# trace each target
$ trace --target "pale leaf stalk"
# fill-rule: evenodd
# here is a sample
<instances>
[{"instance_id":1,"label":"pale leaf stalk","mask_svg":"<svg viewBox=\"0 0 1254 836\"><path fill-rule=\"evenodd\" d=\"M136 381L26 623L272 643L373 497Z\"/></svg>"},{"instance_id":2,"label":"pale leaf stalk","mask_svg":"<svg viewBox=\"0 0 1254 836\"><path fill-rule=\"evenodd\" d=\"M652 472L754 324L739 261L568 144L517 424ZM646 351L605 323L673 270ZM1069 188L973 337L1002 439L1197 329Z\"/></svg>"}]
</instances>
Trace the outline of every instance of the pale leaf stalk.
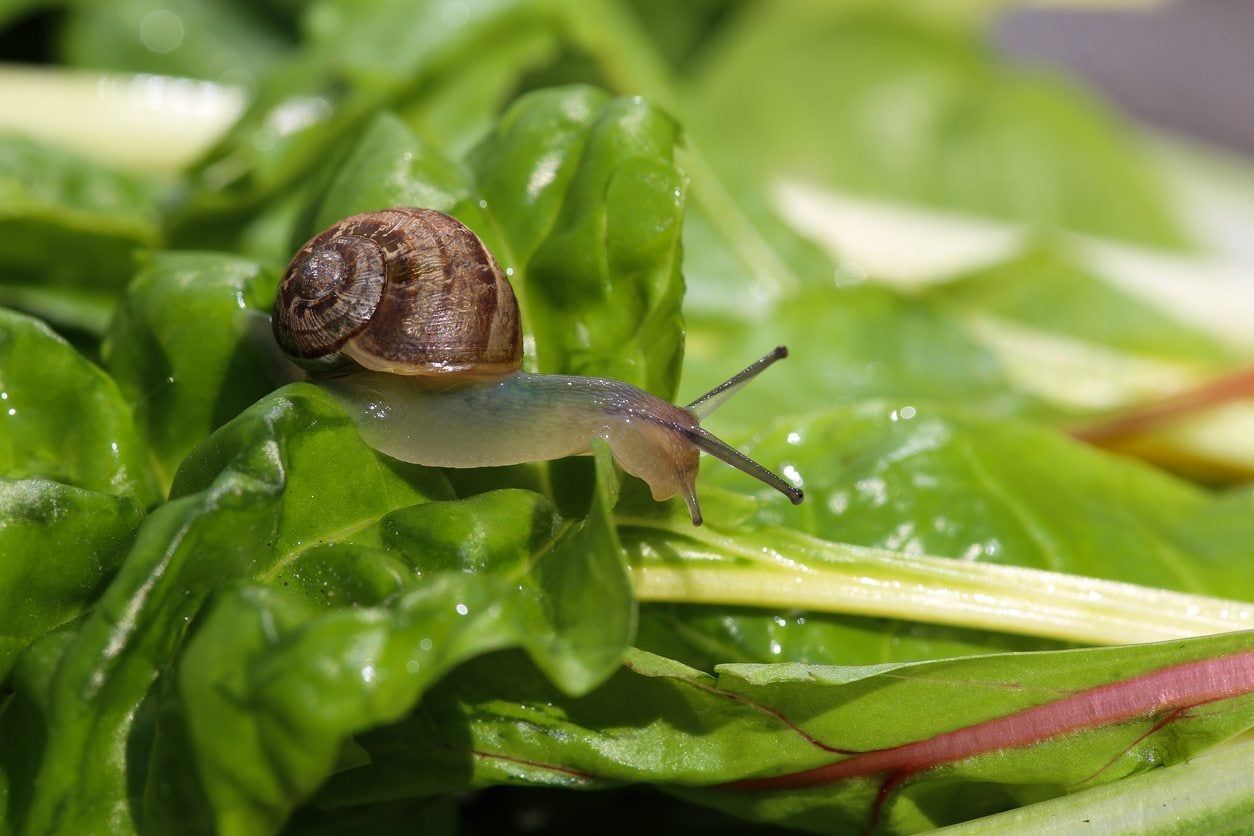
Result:
<instances>
[{"instance_id":1,"label":"pale leaf stalk","mask_svg":"<svg viewBox=\"0 0 1254 836\"><path fill-rule=\"evenodd\" d=\"M1041 570L901 553L827 541L801 533L772 528L768 538L723 535L713 528L694 530L663 520L619 517L621 527L666 535L664 558L645 540L629 567L639 600L795 609L901 619L1098 645L1161 641L1254 628L1254 604Z\"/></svg>"},{"instance_id":2,"label":"pale leaf stalk","mask_svg":"<svg viewBox=\"0 0 1254 836\"><path fill-rule=\"evenodd\" d=\"M206 81L153 75L87 71L59 68L0 65L0 131L24 134L84 154L111 165L145 173L175 174L200 157L233 123L247 103L242 90Z\"/></svg>"}]
</instances>

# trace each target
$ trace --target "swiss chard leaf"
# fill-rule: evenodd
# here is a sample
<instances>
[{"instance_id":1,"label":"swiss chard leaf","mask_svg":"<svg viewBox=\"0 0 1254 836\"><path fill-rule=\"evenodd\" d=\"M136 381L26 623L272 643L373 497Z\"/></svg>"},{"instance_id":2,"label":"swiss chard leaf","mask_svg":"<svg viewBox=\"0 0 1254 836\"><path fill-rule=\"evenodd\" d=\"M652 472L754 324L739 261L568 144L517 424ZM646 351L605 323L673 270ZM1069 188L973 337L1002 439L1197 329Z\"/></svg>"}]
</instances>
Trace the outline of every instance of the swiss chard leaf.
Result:
<instances>
[{"instance_id":1,"label":"swiss chard leaf","mask_svg":"<svg viewBox=\"0 0 1254 836\"><path fill-rule=\"evenodd\" d=\"M1193 364L1201 368L1219 368L1234 361L1233 351L1214 336L1180 321L1169 312L1151 305L1079 267L1062 247L1035 246L1000 264L955 278L939 285L928 294L959 309L1018 323L1038 330L1082 340L1131 355Z\"/></svg>"},{"instance_id":2,"label":"swiss chard leaf","mask_svg":"<svg viewBox=\"0 0 1254 836\"><path fill-rule=\"evenodd\" d=\"M830 540L968 560L999 562L1228 597L1254 599L1243 556L1253 519L1247 496L1219 501L1198 488L1137 463L1106 456L1049 431L1023 424L993 420L923 402L870 401L854 406L780 421L746 445L751 454L805 486L809 502L794 509L763 497L756 519L810 532ZM706 478L729 488L746 488L744 481L712 467Z\"/></svg>"},{"instance_id":3,"label":"swiss chard leaf","mask_svg":"<svg viewBox=\"0 0 1254 836\"><path fill-rule=\"evenodd\" d=\"M752 382L752 394L730 400L710 421L710 427L727 434L756 428L773 415L799 414L882 397L959 402L998 415L1040 411L1035 398L1010 388L998 359L969 335L955 318L933 305L912 300L880 287L826 287L801 290L776 300L766 311L696 315L690 318L685 381L680 400L693 399L735 370L736 366L780 343L789 347L790 357ZM734 352L745 357L739 361L728 359ZM753 347L746 346L746 334L752 334Z\"/></svg>"},{"instance_id":4,"label":"swiss chard leaf","mask_svg":"<svg viewBox=\"0 0 1254 836\"><path fill-rule=\"evenodd\" d=\"M0 475L12 478L42 477L77 487L132 498L145 507L156 501L156 490L147 465L145 449L136 432L130 410L114 381L38 320L0 309L0 444Z\"/></svg>"},{"instance_id":5,"label":"swiss chard leaf","mask_svg":"<svg viewBox=\"0 0 1254 836\"><path fill-rule=\"evenodd\" d=\"M1179 245L1183 239L1167 208L1165 194L1129 135L1082 92L1058 80L1010 69L966 35L891 6L764 4L737 20L702 67L687 98L693 133L722 170L767 180L791 177L875 195L1165 245Z\"/></svg>"},{"instance_id":6,"label":"swiss chard leaf","mask_svg":"<svg viewBox=\"0 0 1254 836\"><path fill-rule=\"evenodd\" d=\"M914 661L995 652L1055 649L1062 643L1050 639L917 621L844 615L791 608L766 608L655 603L642 607L637 647L708 672L721 663L788 663L859 665Z\"/></svg>"},{"instance_id":7,"label":"swiss chard leaf","mask_svg":"<svg viewBox=\"0 0 1254 836\"><path fill-rule=\"evenodd\" d=\"M292 245L298 245L317 232L350 215L395 206L416 206L451 212L458 204L469 200L470 175L464 166L448 157L431 144L420 141L397 116L385 112L373 120L333 176L325 192L315 204L304 226L297 230Z\"/></svg>"},{"instance_id":8,"label":"swiss chard leaf","mask_svg":"<svg viewBox=\"0 0 1254 836\"><path fill-rule=\"evenodd\" d=\"M382 107L395 104L419 109L430 93L433 112L427 113L426 126L448 128L452 135L438 138L466 142L459 129L475 135L511 91L497 82L498 96L487 96L485 100L448 98L445 77L458 73L470 57L492 52L499 42L528 43L551 28L529 3L501 0L452 11L446 3L385 0L350 4L337 0L323 0L302 10L303 47L268 76L249 109L194 174L197 188L177 220L182 236L192 235L210 225L236 222L241 213L271 198L334 154L334 149ZM515 75L534 61L530 49L506 49L505 76ZM473 114L444 119L434 113L455 111L473 100L480 101Z\"/></svg>"},{"instance_id":9,"label":"swiss chard leaf","mask_svg":"<svg viewBox=\"0 0 1254 836\"><path fill-rule=\"evenodd\" d=\"M250 260L224 254L162 252L154 254L132 283L119 308L104 349L107 367L134 407L136 420L150 445L163 484L167 489L180 462L196 444L272 388L266 352L255 342L257 338L269 340L268 324L258 310L269 305L275 281Z\"/></svg>"},{"instance_id":10,"label":"swiss chard leaf","mask_svg":"<svg viewBox=\"0 0 1254 836\"><path fill-rule=\"evenodd\" d=\"M753 606L774 609L781 619L798 609L900 619L1091 644L1155 641L1244 629L1254 615L1254 604L1239 599L1210 597L1038 569L873 548L826 540L781 526L749 526L710 519L703 528L693 528L683 516L619 516L621 535L629 556L637 596L640 600ZM1225 519L1225 508L1208 516L1215 525L1248 526L1248 512ZM1006 640L992 635L982 638L989 650ZM874 642L857 652L892 652ZM737 630L734 620L726 628Z\"/></svg>"},{"instance_id":11,"label":"swiss chard leaf","mask_svg":"<svg viewBox=\"0 0 1254 836\"><path fill-rule=\"evenodd\" d=\"M719 660L836 662L851 664L1050 646L1040 641L969 628L976 621L954 620L927 609L919 598L895 613L918 620L908 622L832 616L794 609L822 602L823 565L851 576L848 594L833 597L832 610L889 615L886 599L870 610L857 602L876 594L855 579L910 598L913 581L897 569L840 564L853 556L852 543L892 550L904 567L914 558L917 569L933 559L924 555L948 556L958 561L947 580L935 581L956 591L959 577L973 562L1008 563L1249 600L1254 597L1242 567L1251 518L1248 492L1218 497L1140 465L1116 460L1037 428L989 420L924 402L874 402L779 421L757 435L746 448L764 462L803 482L809 502L795 510L758 491L738 474L711 467L704 479L737 490L754 490L758 501L729 514L737 505L721 495L713 503L713 530L725 526L727 537L624 518L640 596L782 607L776 611L728 610L726 606L647 608L642 622L643 645L707 669ZM1119 630L1105 638L1004 622L984 626L1068 639L1122 641L1136 638ZM1132 608L1108 623L1111 627L1130 616L1148 629L1173 607L1163 602L1129 603ZM848 558L822 557L794 540L791 530L809 531L831 541L828 549L850 550ZM1051 621L1074 604L1033 602L1006 589L994 594L1024 610L1043 604ZM779 576L753 573L769 563L743 559L757 554L778 556ZM1077 599L1114 603L1113 590L1076 590ZM1054 587L1054 580L1023 578L1028 598L1031 585ZM1230 601L1233 627L1249 606ZM1091 627L1114 615L1092 612L1082 619ZM779 577L781 596L767 591L772 578ZM788 595L789 581L804 582L804 589ZM722 571L711 558L730 560Z\"/></svg>"},{"instance_id":12,"label":"swiss chard leaf","mask_svg":"<svg viewBox=\"0 0 1254 836\"><path fill-rule=\"evenodd\" d=\"M1249 353L1223 297L1245 291L1200 279L1197 294L1189 286L1189 270L1204 265L1116 245L1069 237L1064 245L1035 244L1007 250L990 266L953 276L922 294L906 294L868 281L831 249L841 268L819 267L816 276L835 276L834 286L757 288L766 304L705 308L689 318L689 396L700 393L699 380L716 380L731 352L750 353L743 345L746 332L760 338L758 352L775 341L789 345L794 357L753 386L783 412L811 411L870 397L941 400L995 415L1012 414L1054 426L1101 421L1111 413L1153 411L1169 398L1215 389L1179 416L1150 423L1150 432L1123 432L1101 442L1211 481L1247 480L1254 455L1245 440L1252 413L1246 404L1228 402L1241 391L1239 374L1226 383L1232 365ZM857 208L857 201L842 200L843 209L814 226L824 235L872 211L869 237L881 241L848 259L883 258L887 270L898 241L930 236L934 242L950 234L951 218L903 221L904 216L931 217L920 210ZM724 426L752 427L758 402L732 402L717 420ZM1153 288L1152 292L1129 291L1130 284Z\"/></svg>"},{"instance_id":13,"label":"swiss chard leaf","mask_svg":"<svg viewBox=\"0 0 1254 836\"><path fill-rule=\"evenodd\" d=\"M277 26L250 5L228 0L193 2L189 0L144 0L134 3L73 4L61 31L60 53L67 64L97 69L149 73L205 79L228 84L253 86L291 47Z\"/></svg>"},{"instance_id":14,"label":"swiss chard leaf","mask_svg":"<svg viewBox=\"0 0 1254 836\"><path fill-rule=\"evenodd\" d=\"M175 481L172 500L148 518L117 579L64 650L39 713L47 731L38 760L40 781L14 817L33 833L68 826L176 826L186 809L205 809L226 829L268 833L328 774L349 734L402 716L430 683L464 658L504 645L522 645L568 692L582 693L614 671L634 632L634 604L609 510L616 492L604 459L599 497L587 522L563 521L544 498L526 491L508 491L426 506L424 500L452 498L447 483L437 472L393 462L364 447L348 419L315 387L298 384L271 395L221 429L189 456ZM186 647L179 688L163 677L167 661L181 653L186 627L213 589L223 590ZM238 782L241 747L255 749L254 774L246 787ZM128 785L141 764L152 765L148 787ZM291 736L292 722L305 730Z\"/></svg>"},{"instance_id":15,"label":"swiss chard leaf","mask_svg":"<svg viewBox=\"0 0 1254 836\"><path fill-rule=\"evenodd\" d=\"M120 571L69 644L52 677L48 699L42 704L47 730L35 786L27 808L9 811L31 833L71 830L115 830L133 827L137 814L128 801L128 756L143 759L145 747L130 751L138 710L181 642L185 629L211 589L234 578L275 576L319 542L366 534L385 513L432 498L451 498L451 491L439 473L386 460L364 446L350 422L319 389L295 385L262 401L212 437L185 464L174 487L176 498L147 517Z\"/></svg>"},{"instance_id":16,"label":"swiss chard leaf","mask_svg":"<svg viewBox=\"0 0 1254 836\"><path fill-rule=\"evenodd\" d=\"M0 681L4 680L17 654L35 638L79 616L96 599L124 555L142 518L142 509L130 498L85 490L42 479L0 479Z\"/></svg>"},{"instance_id":17,"label":"swiss chard leaf","mask_svg":"<svg viewBox=\"0 0 1254 836\"><path fill-rule=\"evenodd\" d=\"M216 602L190 644L181 664L179 684L194 755L219 827L232 832L269 832L328 776L349 735L404 716L428 687L464 659L503 646L522 646L563 691L582 694L617 669L633 633L633 601L609 512L610 496L603 485L590 517L582 523L561 520L547 499L526 491L501 491L458 502L437 503L398 510L380 521L384 539L418 575L395 595L372 606L325 611L280 590L245 586Z\"/></svg>"},{"instance_id":18,"label":"swiss chard leaf","mask_svg":"<svg viewBox=\"0 0 1254 836\"><path fill-rule=\"evenodd\" d=\"M321 799L327 805L434 791L464 784L521 783L592 788L615 782L649 781L667 785L684 796L749 818L834 834L879 824L885 832L911 832L1064 793L1070 786L1097 786L1158 765L1177 762L1254 724L1254 646L1250 632L1156 645L990 656L860 668L793 665L724 665L714 677L642 652L629 658L628 669L583 699L563 698L511 659L499 656L472 664L433 690L419 712L402 724L359 738L374 759L333 778ZM759 783L730 787L729 782L761 778Z\"/></svg>"},{"instance_id":19,"label":"swiss chard leaf","mask_svg":"<svg viewBox=\"0 0 1254 836\"><path fill-rule=\"evenodd\" d=\"M724 275L737 261L710 256L710 239L699 247L700 215L691 224L694 301L719 318L691 317L694 369L707 376L704 357L744 351L741 334L762 322L799 321L788 303L762 312L761 299L791 298L813 278L845 284L879 276L861 244L833 243L857 235L816 209L821 200L796 200L798 191L910 213L934 205L936 246L905 249L933 278L948 277L938 264L979 240L981 230L1004 242L993 266L920 300L900 300L902 308L938 319L954 339L912 358L947 358L940 371L986 385L932 386L927 376L876 357L839 394L881 396L914 386L917 393L1060 424L1096 414L1131 411L1203 385L1249 353L1243 332L1216 287L1196 294L1190 265L1104 241L1057 235L1056 229L1077 230L1159 246L1184 243L1156 174L1132 137L1080 94L1057 81L1009 70L962 33L910 8L849 6L805 9L783 5L750 10L728 27L693 77L686 114L692 134L744 211L764 233L772 229L770 207L783 211L795 228L824 240L833 263L799 268L786 239L760 235L790 268L779 281L767 258L738 260L758 274L756 282L729 283ZM1246 481L1250 478L1249 409L1228 404L1101 442L1207 481ZM918 227L871 225L868 233L891 264ZM782 394L786 408L817 408L807 374L793 387L786 371L766 387ZM871 345L893 345L911 340L913 315L883 322ZM837 335L835 369L875 351L848 347ZM721 129L745 110L774 114L732 133ZM705 178L697 180L696 203L704 207L714 189ZM826 319L823 295L801 291ZM1014 225L974 219L979 214L1011 219ZM823 345L789 339L804 351ZM1042 247L1032 233L1047 230ZM847 303L866 293L844 293Z\"/></svg>"},{"instance_id":20,"label":"swiss chard leaf","mask_svg":"<svg viewBox=\"0 0 1254 836\"><path fill-rule=\"evenodd\" d=\"M1172 246L1182 241L1130 139L1088 102L1056 82L1011 73L964 38L901 9L761 4L715 26L723 40L691 63L693 83L674 87L616 2L320 0L305 7L144 2L69 11L64 43L75 61L209 75L270 72L247 116L190 179L191 200L171 222L180 244L244 248L266 266L216 253L159 254L132 287L105 351L174 499L148 517L114 584L84 617L156 491L117 478L144 455L113 383L45 333L15 328L54 361L0 351L0 391L22 394L47 429L1 417L0 476L0 547L66 561L1 560L0 671L21 651L0 716L1 830L271 832L326 779L332 782L288 824L295 833L383 827L420 815L450 828L450 797L410 797L502 782L588 788L638 780L759 821L820 830L865 828L883 791L882 826L902 832L967 818L1177 760L1251 725L1249 634L1110 651L997 656L865 669L730 665L713 676L639 652L617 673L635 613L619 537L642 599L720 602L721 606L648 604L641 643L709 670L726 660L873 663L1229 629L1254 613L1248 605L1018 569L1036 566L1240 598L1254 597L1241 566L1251 518L1248 493L1219 498L1080 449L1049 433L932 405L934 401L1055 420L1069 405L1021 378L1032 352L1011 356L970 323L988 317L1147 358L1211 369L1233 358L1207 335L1124 298L1044 248L916 299L859 283L857 267L816 249L774 218L768 189L782 178ZM672 397L682 352L680 230L686 183L674 158L677 126L654 106L577 87L530 93L495 118L515 92L551 78L593 80L691 112L701 146L685 150L696 208L683 232L698 306L689 373L694 395L778 342L795 353L711 426L751 429L769 412L791 415L751 439L753 454L805 484L810 501L796 509L762 500L740 473L708 468L706 529L643 510L609 518L614 492L603 450L595 490L555 468L442 475L370 452L331 400L311 386L290 387L244 409L272 385L247 333L264 320L273 273L303 239L346 214L404 203L453 212L484 237L520 290L530 369L612 376ZM51 173L0 227L6 298L63 326L99 333L137 249L158 243L151 187L15 141L19 190L46 165ZM805 790L792 777L755 792L709 785L859 759L818 745L880 753L950 733L970 742L983 721L1056 705L1062 717L1101 716L1092 687L1141 704L1134 715L943 764L917 759ZM1147 702L1153 670L1197 696L1217 682L1234 689L1204 705ZM67 429L90 446L107 436L114 459L59 448ZM585 521L540 494L594 497ZM705 8L668 13L669 25L714 26ZM825 596L864 617L797 612ZM46 275L24 246L68 255ZM276 62L295 20L303 44Z\"/></svg>"},{"instance_id":21,"label":"swiss chard leaf","mask_svg":"<svg viewBox=\"0 0 1254 836\"><path fill-rule=\"evenodd\" d=\"M55 313L64 308L43 297L30 298L29 289L55 287L64 294L81 296L84 304L94 301L103 305L126 285L134 270L134 250L153 246L159 240L156 187L138 176L116 172L82 157L13 135L0 137L0 246L0 302L7 295L30 301L30 308ZM90 317L86 323L98 323L99 317Z\"/></svg>"}]
</instances>

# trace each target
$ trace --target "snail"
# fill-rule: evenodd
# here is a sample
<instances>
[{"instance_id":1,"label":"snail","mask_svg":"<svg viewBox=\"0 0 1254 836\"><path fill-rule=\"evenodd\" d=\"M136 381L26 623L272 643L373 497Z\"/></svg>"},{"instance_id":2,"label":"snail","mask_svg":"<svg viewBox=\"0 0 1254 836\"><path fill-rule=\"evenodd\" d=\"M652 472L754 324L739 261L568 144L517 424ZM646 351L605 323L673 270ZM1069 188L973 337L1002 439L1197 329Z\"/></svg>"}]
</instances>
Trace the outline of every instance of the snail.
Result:
<instances>
[{"instance_id":1,"label":"snail","mask_svg":"<svg viewBox=\"0 0 1254 836\"><path fill-rule=\"evenodd\" d=\"M512 288L494 257L470 229L450 216L431 209L393 208L351 216L317 235L295 254L282 280L270 325L283 354L327 388L349 412L367 444L402 461L441 467L501 466L590 453L593 438L604 439L620 467L647 482L656 501L682 494L695 526L703 523L695 486L700 451L707 452L782 492L795 504L803 499L800 490L700 427L699 422L750 380L788 352L781 346L691 404L681 408L629 384L601 378L523 372L520 312Z\"/></svg>"}]
</instances>

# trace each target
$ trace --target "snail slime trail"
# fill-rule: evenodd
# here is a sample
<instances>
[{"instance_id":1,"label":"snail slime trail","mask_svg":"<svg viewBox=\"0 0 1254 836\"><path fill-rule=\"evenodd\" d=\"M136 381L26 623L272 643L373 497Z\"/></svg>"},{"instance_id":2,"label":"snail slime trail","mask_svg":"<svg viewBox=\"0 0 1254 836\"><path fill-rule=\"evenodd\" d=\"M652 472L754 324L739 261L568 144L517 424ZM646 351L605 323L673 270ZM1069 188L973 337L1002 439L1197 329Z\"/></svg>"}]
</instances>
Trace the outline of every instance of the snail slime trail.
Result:
<instances>
[{"instance_id":1,"label":"snail slime trail","mask_svg":"<svg viewBox=\"0 0 1254 836\"><path fill-rule=\"evenodd\" d=\"M454 218L430 209L394 208L348 217L311 239L294 257L281 282L272 320L273 333L284 354L328 390L352 416L366 442L387 455L418 464L447 467L502 466L590 453L593 438L604 439L621 468L647 482L655 500L683 496L695 525L702 521L695 485L701 451L708 453L776 489L797 504L803 492L702 428L700 422L760 372L788 354L781 346L688 406L678 407L626 383L594 377L532 374L522 371L522 331L517 300L500 266L474 233Z\"/></svg>"}]
</instances>

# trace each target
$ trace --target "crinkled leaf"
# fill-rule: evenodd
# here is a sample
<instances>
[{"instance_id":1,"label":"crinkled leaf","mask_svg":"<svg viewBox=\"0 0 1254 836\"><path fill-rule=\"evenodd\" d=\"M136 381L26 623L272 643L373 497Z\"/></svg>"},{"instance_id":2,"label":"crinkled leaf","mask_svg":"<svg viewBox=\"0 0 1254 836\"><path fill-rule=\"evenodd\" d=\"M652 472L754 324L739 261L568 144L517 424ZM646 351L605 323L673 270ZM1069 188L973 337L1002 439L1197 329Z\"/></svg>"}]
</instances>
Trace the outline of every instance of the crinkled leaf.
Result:
<instances>
[{"instance_id":1,"label":"crinkled leaf","mask_svg":"<svg viewBox=\"0 0 1254 836\"><path fill-rule=\"evenodd\" d=\"M141 520L142 510L132 499L76 488L43 479L0 479L0 681L4 680L17 654L38 636L78 617L94 601L121 560Z\"/></svg>"},{"instance_id":2,"label":"crinkled leaf","mask_svg":"<svg viewBox=\"0 0 1254 836\"><path fill-rule=\"evenodd\" d=\"M107 367L135 409L136 420L147 439L166 487L181 461L194 446L272 388L266 353L256 339L270 340L268 325L256 312L269 304L275 280L251 261L234 256L210 253L161 252L153 255L131 285L120 306L104 349Z\"/></svg>"},{"instance_id":3,"label":"crinkled leaf","mask_svg":"<svg viewBox=\"0 0 1254 836\"><path fill-rule=\"evenodd\" d=\"M73 628L67 625L35 639L18 657L4 681L6 698L0 706L0 799L4 806L4 815L0 821L5 834L18 833L22 815L28 807L35 790L31 777L38 772L48 735L47 709L51 701L52 683L57 667L74 636Z\"/></svg>"},{"instance_id":4,"label":"crinkled leaf","mask_svg":"<svg viewBox=\"0 0 1254 836\"><path fill-rule=\"evenodd\" d=\"M532 172L545 174L557 163L551 187L560 195L560 206L523 267L522 287L528 302L526 311L537 334L537 359L542 370L601 375L631 382L664 397L673 396L682 355L680 244L685 180L671 159L678 129L670 118L641 100L618 99L590 109L585 136L567 148L545 148L532 137L551 136L546 127L555 114L576 114L597 100L587 90L574 90L523 98L503 120L507 128L482 146L477 168L482 172L495 154L526 148L533 154ZM503 216L509 206L515 216L545 217L545 196L515 180L522 169L517 158L500 172L510 171L511 183L484 184L489 206ZM520 260L529 251L525 240L511 241L506 250Z\"/></svg>"},{"instance_id":5,"label":"crinkled leaf","mask_svg":"<svg viewBox=\"0 0 1254 836\"><path fill-rule=\"evenodd\" d=\"M383 113L370 123L343 164L339 167L305 228L299 234L306 238L350 215L395 206L415 206L450 212L460 203L469 200L470 176L465 167L449 159L436 148L421 141L393 114Z\"/></svg>"},{"instance_id":6,"label":"crinkled leaf","mask_svg":"<svg viewBox=\"0 0 1254 836\"><path fill-rule=\"evenodd\" d=\"M0 475L11 478L42 477L77 487L132 498L145 507L155 501L156 494L146 461L146 452L136 433L130 409L113 381L40 321L0 308Z\"/></svg>"},{"instance_id":7,"label":"crinkled leaf","mask_svg":"<svg viewBox=\"0 0 1254 836\"><path fill-rule=\"evenodd\" d=\"M522 646L564 692L584 693L616 670L634 631L634 603L609 512L611 497L603 486L586 522L563 521L545 498L527 491L499 491L464 500L408 507L389 514L380 523L382 539L416 576L393 596L369 606L321 609L283 590L244 586L216 602L188 647L180 668L180 691L195 759L219 828L225 832L268 833L327 776L349 735L401 718L431 684L464 659L503 646ZM357 570L345 563L344 576Z\"/></svg>"},{"instance_id":8,"label":"crinkled leaf","mask_svg":"<svg viewBox=\"0 0 1254 836\"><path fill-rule=\"evenodd\" d=\"M135 814L128 799L128 759L143 757L143 750L129 750L137 711L179 645L187 625L213 587L234 579L275 577L318 543L366 535L386 513L433 498L450 498L448 485L438 473L386 460L363 445L348 418L317 388L297 384L258 403L206 441L182 468L174 488L176 498L147 517L121 570L74 637L54 675L45 708L47 737L29 808L10 812L30 833L131 829Z\"/></svg>"}]
</instances>

